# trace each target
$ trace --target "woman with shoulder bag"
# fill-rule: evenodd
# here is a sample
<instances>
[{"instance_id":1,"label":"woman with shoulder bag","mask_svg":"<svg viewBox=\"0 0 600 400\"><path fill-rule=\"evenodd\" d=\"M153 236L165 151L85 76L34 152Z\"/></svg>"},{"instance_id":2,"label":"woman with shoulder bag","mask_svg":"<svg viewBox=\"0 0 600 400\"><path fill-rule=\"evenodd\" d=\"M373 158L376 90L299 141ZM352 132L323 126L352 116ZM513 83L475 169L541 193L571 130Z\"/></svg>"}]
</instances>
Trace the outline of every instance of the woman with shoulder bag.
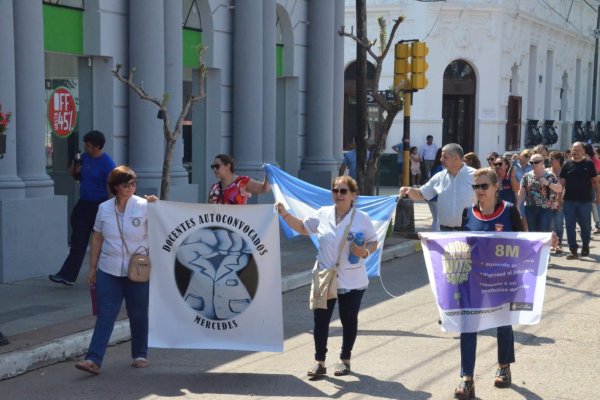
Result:
<instances>
[{"instance_id":1,"label":"woman with shoulder bag","mask_svg":"<svg viewBox=\"0 0 600 400\"><path fill-rule=\"evenodd\" d=\"M108 178L109 191L114 197L100 204L94 225L90 251L90 269L88 275L88 285L96 287L97 318L93 334L85 360L77 363L74 367L95 375L99 374L108 343L124 298L130 323L131 335L131 352L133 360L132 366L136 368L146 368L149 364L147 359L148 339L148 318L149 282L134 282L127 277L131 257L141 249L148 250L147 202L157 201L157 196L138 197L134 194L136 187L136 173L127 166L118 166L110 174Z\"/></svg>"},{"instance_id":2,"label":"woman with shoulder bag","mask_svg":"<svg viewBox=\"0 0 600 400\"><path fill-rule=\"evenodd\" d=\"M377 235L370 217L365 213L355 208L354 204L358 195L356 181L349 176L339 176L332 183L332 194L334 205L322 207L311 216L302 220L287 212L283 204L277 203L278 212L291 228L303 235L316 235L319 245L315 269L322 270L329 268L336 268L337 298L327 299L327 308L313 308L314 324L313 334L315 347L315 363L308 371L308 376L317 377L326 374L325 362L330 321L336 304L339 300L339 314L343 330L343 337L339 363L335 368L335 376L346 375L350 373L351 352L357 336L358 314L363 295L369 283L364 260L377 249ZM365 240L357 244L354 237L361 232Z\"/></svg>"}]
</instances>

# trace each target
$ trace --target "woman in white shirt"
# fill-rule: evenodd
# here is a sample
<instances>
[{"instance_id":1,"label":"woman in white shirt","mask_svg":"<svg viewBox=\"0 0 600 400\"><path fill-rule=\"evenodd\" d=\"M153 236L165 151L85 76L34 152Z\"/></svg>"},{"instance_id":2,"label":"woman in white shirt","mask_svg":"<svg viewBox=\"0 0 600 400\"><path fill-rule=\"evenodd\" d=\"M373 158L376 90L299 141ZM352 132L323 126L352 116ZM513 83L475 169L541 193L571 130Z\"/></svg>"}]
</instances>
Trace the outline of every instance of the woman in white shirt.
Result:
<instances>
[{"instance_id":1,"label":"woman in white shirt","mask_svg":"<svg viewBox=\"0 0 600 400\"><path fill-rule=\"evenodd\" d=\"M365 263L366 258L377 249L377 235L372 222L367 214L359 210L353 213L355 201L358 195L356 181L348 176L339 176L332 183L332 196L334 205L322 207L311 216L303 220L299 219L287 212L282 203L277 203L278 212L292 229L303 235L317 235L319 246L315 268L333 268L339 256L339 265L337 277L338 297L327 301L327 309L315 309L313 334L315 346L315 362L308 372L309 377L315 377L326 374L325 360L327 348L329 325L335 305L339 300L339 314L343 330L343 339L340 356L340 363L335 366L335 376L346 375L350 372L350 361L352 349L357 336L358 314L363 295L368 285L368 279ZM359 232L364 234L364 242L361 246L354 243L354 235ZM348 260L350 253L359 258L358 262L353 264ZM351 224L347 236L343 237L347 224ZM339 254L341 242L344 241L341 255Z\"/></svg>"},{"instance_id":2,"label":"woman in white shirt","mask_svg":"<svg viewBox=\"0 0 600 400\"><path fill-rule=\"evenodd\" d=\"M132 254L142 247L148 250L147 201L157 201L157 196L146 196L142 198L134 195L136 188L136 173L127 166L118 166L110 174L108 178L109 191L114 197L100 204L93 229L90 252L90 269L88 275L88 285L96 287L97 319L89 348L84 361L78 362L74 367L95 375L99 374L105 352L117 317L121 308L121 303L125 300L131 331L131 350L133 361L132 367L145 368L149 365L147 358L148 340L148 317L149 283L132 282L127 276L129 261Z\"/></svg>"}]
</instances>

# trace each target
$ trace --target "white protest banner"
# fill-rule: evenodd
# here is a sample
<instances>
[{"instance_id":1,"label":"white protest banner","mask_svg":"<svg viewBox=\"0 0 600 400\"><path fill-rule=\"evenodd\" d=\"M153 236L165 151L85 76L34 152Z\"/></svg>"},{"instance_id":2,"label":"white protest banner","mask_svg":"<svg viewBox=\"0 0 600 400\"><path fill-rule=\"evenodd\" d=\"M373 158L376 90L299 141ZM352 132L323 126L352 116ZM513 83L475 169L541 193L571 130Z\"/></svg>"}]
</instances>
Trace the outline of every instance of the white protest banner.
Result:
<instances>
[{"instance_id":1,"label":"white protest banner","mask_svg":"<svg viewBox=\"0 0 600 400\"><path fill-rule=\"evenodd\" d=\"M149 347L223 349L255 351L283 351L283 329L279 231L277 216L273 205L216 205L158 201L148 205L150 254L152 261L149 313Z\"/></svg>"},{"instance_id":2,"label":"white protest banner","mask_svg":"<svg viewBox=\"0 0 600 400\"><path fill-rule=\"evenodd\" d=\"M438 233L421 233L423 250L431 287L438 307L443 330L457 332L474 332L499 326L538 323L541 317L550 247L551 233L499 232L448 232Z\"/></svg>"}]
</instances>

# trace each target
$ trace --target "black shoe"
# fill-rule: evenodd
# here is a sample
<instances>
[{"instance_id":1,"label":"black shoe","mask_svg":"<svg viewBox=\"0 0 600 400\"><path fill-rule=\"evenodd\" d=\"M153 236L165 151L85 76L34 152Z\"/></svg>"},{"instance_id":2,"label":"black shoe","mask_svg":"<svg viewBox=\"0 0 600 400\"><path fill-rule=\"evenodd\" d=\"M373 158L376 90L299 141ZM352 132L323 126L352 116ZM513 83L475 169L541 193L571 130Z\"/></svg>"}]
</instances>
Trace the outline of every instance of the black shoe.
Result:
<instances>
[{"instance_id":1,"label":"black shoe","mask_svg":"<svg viewBox=\"0 0 600 400\"><path fill-rule=\"evenodd\" d=\"M0 346L8 345L9 343L8 339L4 336L2 332L0 332Z\"/></svg>"},{"instance_id":2,"label":"black shoe","mask_svg":"<svg viewBox=\"0 0 600 400\"><path fill-rule=\"evenodd\" d=\"M589 256L590 252L589 247L582 247L581 255L582 257L586 257Z\"/></svg>"},{"instance_id":3,"label":"black shoe","mask_svg":"<svg viewBox=\"0 0 600 400\"><path fill-rule=\"evenodd\" d=\"M510 366L506 366L508 367L504 367L498 368L495 375L494 386L500 388L506 388L510 387L512 379L511 378L511 373Z\"/></svg>"},{"instance_id":4,"label":"black shoe","mask_svg":"<svg viewBox=\"0 0 600 400\"><path fill-rule=\"evenodd\" d=\"M61 283L68 286L73 286L75 282L69 281L60 276L56 274L52 274L47 278L53 282L57 283Z\"/></svg>"},{"instance_id":5,"label":"black shoe","mask_svg":"<svg viewBox=\"0 0 600 400\"><path fill-rule=\"evenodd\" d=\"M310 377L317 377L323 375L325 375L327 371L326 368L320 362L316 361L314 365L309 369L307 375Z\"/></svg>"},{"instance_id":6,"label":"black shoe","mask_svg":"<svg viewBox=\"0 0 600 400\"><path fill-rule=\"evenodd\" d=\"M474 380L461 380L461 382L457 388L455 389L454 396L455 399L466 400L470 399L475 398Z\"/></svg>"},{"instance_id":7,"label":"black shoe","mask_svg":"<svg viewBox=\"0 0 600 400\"><path fill-rule=\"evenodd\" d=\"M575 250L570 250L571 252L571 254L567 255L566 259L569 260L573 260L578 258L577 252L576 248Z\"/></svg>"}]
</instances>

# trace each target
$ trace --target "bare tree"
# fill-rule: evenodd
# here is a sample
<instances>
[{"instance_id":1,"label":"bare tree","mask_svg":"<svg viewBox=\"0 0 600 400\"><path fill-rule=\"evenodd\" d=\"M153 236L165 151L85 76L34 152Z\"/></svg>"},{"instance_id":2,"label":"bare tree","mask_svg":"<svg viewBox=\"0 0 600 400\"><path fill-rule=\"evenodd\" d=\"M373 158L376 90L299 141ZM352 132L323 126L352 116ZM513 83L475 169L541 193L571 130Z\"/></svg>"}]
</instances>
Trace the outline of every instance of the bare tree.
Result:
<instances>
[{"instance_id":1,"label":"bare tree","mask_svg":"<svg viewBox=\"0 0 600 400\"><path fill-rule=\"evenodd\" d=\"M370 41L367 39L361 39L351 31L348 33L343 25L338 33L342 36L347 37L353 40L360 46L366 50L368 55L373 59L375 67L375 75L370 88L373 97L377 104L383 109L384 121L375 142L365 166L357 165L357 168L365 168L364 173L365 181L363 187L363 194L373 194L378 170L378 166L379 160L384 149L388 134L396 115L403 109L404 91L401 87L393 87L393 101L388 101L379 91L379 84L384 60L390 50L394 37L399 26L404 20L405 16L399 16L394 22L389 38L387 37L386 20L382 17L377 18L380 30L379 39L380 44L378 54L373 49L378 40Z\"/></svg>"},{"instance_id":2,"label":"bare tree","mask_svg":"<svg viewBox=\"0 0 600 400\"><path fill-rule=\"evenodd\" d=\"M199 50L199 65L198 69L199 75L199 93L195 95L191 93L187 95L185 102L173 128L171 125L171 120L167 109L167 105L170 98L170 94L164 93L161 100L147 93L143 86L134 82L135 67L131 69L127 77L121 73L122 64L118 64L112 72L116 79L125 84L143 100L149 101L157 106L163 122L163 131L165 139L165 146L161 182L160 195L160 199L168 200L170 185L170 174L172 161L173 151L181 132L184 120L187 115L194 104L202 99L206 96L204 84L206 68L203 62L203 55L206 49L202 46Z\"/></svg>"}]
</instances>

